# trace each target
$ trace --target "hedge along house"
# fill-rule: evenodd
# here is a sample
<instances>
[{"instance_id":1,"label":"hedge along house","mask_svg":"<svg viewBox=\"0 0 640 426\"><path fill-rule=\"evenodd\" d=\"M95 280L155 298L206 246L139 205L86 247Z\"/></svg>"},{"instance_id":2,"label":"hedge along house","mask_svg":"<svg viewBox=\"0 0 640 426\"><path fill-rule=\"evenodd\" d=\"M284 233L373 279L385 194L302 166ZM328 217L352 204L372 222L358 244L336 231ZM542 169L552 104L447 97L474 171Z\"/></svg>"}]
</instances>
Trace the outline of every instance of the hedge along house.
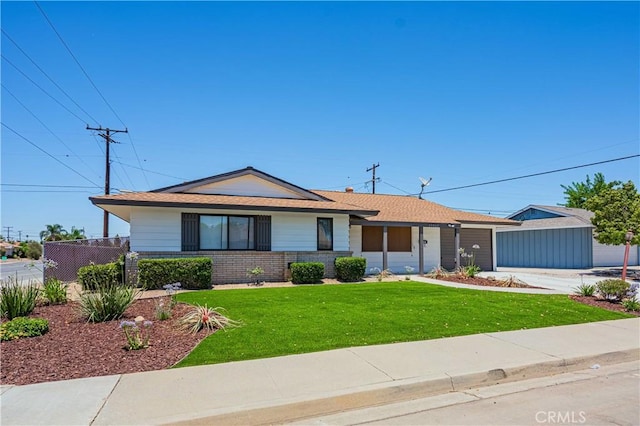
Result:
<instances>
[{"instance_id":1,"label":"hedge along house","mask_svg":"<svg viewBox=\"0 0 640 426\"><path fill-rule=\"evenodd\" d=\"M325 276L334 277L334 258L353 255L366 257L369 266L405 273L405 266L410 266L420 273L439 265L450 268L460 264L458 248L478 244L476 263L486 270L495 269L495 227L518 222L454 210L440 205L412 197L402 196L307 190L251 167L151 191L90 197L91 203L130 223L130 249L139 253L140 258L158 258L207 256L213 259L213 283L247 282L247 271L258 266L266 271L261 278L268 281L282 281L288 277L290 263L316 260L325 263Z\"/></svg>"},{"instance_id":2,"label":"hedge along house","mask_svg":"<svg viewBox=\"0 0 640 426\"><path fill-rule=\"evenodd\" d=\"M555 206L530 205L512 214L508 218L522 222L519 228L497 228L498 256L498 266L507 267L555 268L564 269L583 269L595 267L622 266L625 247L600 244L595 240L591 220L594 214L588 210ZM631 247L628 265L638 265L640 260L638 246Z\"/></svg>"}]
</instances>

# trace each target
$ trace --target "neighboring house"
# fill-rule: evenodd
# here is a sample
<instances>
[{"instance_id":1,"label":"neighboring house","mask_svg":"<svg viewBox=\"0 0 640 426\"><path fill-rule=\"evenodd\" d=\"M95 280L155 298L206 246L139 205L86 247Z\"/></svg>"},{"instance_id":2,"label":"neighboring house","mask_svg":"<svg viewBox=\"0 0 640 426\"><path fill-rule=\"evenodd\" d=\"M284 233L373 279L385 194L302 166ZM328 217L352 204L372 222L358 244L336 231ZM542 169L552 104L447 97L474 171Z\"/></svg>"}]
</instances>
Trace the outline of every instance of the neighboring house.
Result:
<instances>
[{"instance_id":1,"label":"neighboring house","mask_svg":"<svg viewBox=\"0 0 640 426\"><path fill-rule=\"evenodd\" d=\"M594 238L591 220L594 214L584 209L537 205L530 205L512 214L507 218L523 222L520 227L497 228L498 267L562 268L567 269L579 269L610 266L622 266L625 246L611 246L598 243ZM629 265L638 265L638 246L633 246L630 251Z\"/></svg>"},{"instance_id":2,"label":"neighboring house","mask_svg":"<svg viewBox=\"0 0 640 426\"><path fill-rule=\"evenodd\" d=\"M260 266L265 270L264 280L286 280L291 262L318 261L325 263L325 276L334 277L334 259L338 257L354 255L366 257L369 268L389 269L397 273L404 273L407 265L419 273L441 266L451 270L460 264L459 247L465 248L469 253L475 243L481 247L475 251L475 261L483 270L494 270L496 265L495 226L518 224L509 220L454 210L428 201L406 196L355 193L349 188L344 192L307 190L248 166L244 169L151 191L89 197L93 204L121 218L130 224L130 248L143 258L162 257L209 256L214 262L213 283L245 282L247 270Z\"/></svg>"}]
</instances>

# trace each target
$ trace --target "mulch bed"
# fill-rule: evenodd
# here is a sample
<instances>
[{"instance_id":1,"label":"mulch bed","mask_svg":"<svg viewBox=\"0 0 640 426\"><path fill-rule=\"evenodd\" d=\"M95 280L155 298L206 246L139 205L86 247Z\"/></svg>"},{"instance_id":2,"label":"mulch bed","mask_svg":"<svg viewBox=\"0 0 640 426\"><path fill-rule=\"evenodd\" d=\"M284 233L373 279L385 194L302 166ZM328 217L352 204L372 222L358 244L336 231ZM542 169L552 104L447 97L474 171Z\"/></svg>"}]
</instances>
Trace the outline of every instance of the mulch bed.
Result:
<instances>
[{"instance_id":1,"label":"mulch bed","mask_svg":"<svg viewBox=\"0 0 640 426\"><path fill-rule=\"evenodd\" d=\"M121 320L99 323L88 323L77 316L75 302L53 306L38 306L31 316L49 319L49 330L45 335L0 343L2 361L0 365L0 384L21 385L69 379L167 369L182 359L207 335L204 331L195 335L187 334L178 330L175 324L176 319L185 314L190 307L185 304L179 304L174 307L172 319L164 321L154 321L154 311L156 299L137 299L126 312L123 319L132 320L139 315L152 321L150 345L147 349L132 351L125 350L126 339L119 325Z\"/></svg>"},{"instance_id":2,"label":"mulch bed","mask_svg":"<svg viewBox=\"0 0 640 426\"><path fill-rule=\"evenodd\" d=\"M606 300L591 296L569 295L572 300L585 304L613 311L622 312L636 316L640 316L640 311L626 311L623 305L616 303L611 302Z\"/></svg>"},{"instance_id":3,"label":"mulch bed","mask_svg":"<svg viewBox=\"0 0 640 426\"><path fill-rule=\"evenodd\" d=\"M455 274L456 275L451 275L441 276L435 279L446 281L479 286L501 287L518 288L543 288L529 285L516 279L498 280L494 278L472 277L467 277Z\"/></svg>"}]
</instances>

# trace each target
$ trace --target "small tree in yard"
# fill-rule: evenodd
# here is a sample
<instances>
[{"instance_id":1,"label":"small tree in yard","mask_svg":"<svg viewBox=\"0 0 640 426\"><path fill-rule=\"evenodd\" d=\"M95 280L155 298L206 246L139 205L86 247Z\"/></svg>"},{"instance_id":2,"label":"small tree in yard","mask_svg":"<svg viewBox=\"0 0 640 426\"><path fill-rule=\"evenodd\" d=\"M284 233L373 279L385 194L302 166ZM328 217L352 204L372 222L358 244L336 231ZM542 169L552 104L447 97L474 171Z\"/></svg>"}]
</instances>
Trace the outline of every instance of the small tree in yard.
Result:
<instances>
[{"instance_id":1,"label":"small tree in yard","mask_svg":"<svg viewBox=\"0 0 640 426\"><path fill-rule=\"evenodd\" d=\"M595 228L595 236L598 242L609 245L624 245L626 241L625 236L630 229L634 234L631 244L636 245L640 244L640 195L632 181L604 190L587 200L584 206L595 214L591 220Z\"/></svg>"}]
</instances>

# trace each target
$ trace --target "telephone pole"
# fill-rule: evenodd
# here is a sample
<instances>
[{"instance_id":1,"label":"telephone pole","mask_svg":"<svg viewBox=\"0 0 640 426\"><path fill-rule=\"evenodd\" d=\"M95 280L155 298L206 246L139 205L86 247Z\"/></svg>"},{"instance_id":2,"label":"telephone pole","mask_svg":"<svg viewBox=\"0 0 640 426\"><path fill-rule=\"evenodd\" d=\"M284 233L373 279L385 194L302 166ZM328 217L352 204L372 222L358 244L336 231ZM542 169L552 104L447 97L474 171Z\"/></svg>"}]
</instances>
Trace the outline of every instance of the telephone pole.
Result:
<instances>
[{"instance_id":1,"label":"telephone pole","mask_svg":"<svg viewBox=\"0 0 640 426\"><path fill-rule=\"evenodd\" d=\"M378 168L380 166L379 161L377 164L373 164L371 168L367 168L366 172L372 171L372 193L375 194L376 174L376 168Z\"/></svg>"},{"instance_id":2,"label":"telephone pole","mask_svg":"<svg viewBox=\"0 0 640 426\"><path fill-rule=\"evenodd\" d=\"M5 226L4 228L6 229L7 235L7 243L10 239L10 232L13 227L11 226Z\"/></svg>"},{"instance_id":3,"label":"telephone pole","mask_svg":"<svg viewBox=\"0 0 640 426\"><path fill-rule=\"evenodd\" d=\"M98 133L99 136L104 138L106 143L105 152L106 156L105 167L105 195L110 194L110 143L119 143L111 139L111 134L120 133L128 133L128 129L120 130L116 130L102 127L94 128L87 125L86 129L105 133ZM103 237L108 239L109 233L109 214L105 209L103 219Z\"/></svg>"}]
</instances>

